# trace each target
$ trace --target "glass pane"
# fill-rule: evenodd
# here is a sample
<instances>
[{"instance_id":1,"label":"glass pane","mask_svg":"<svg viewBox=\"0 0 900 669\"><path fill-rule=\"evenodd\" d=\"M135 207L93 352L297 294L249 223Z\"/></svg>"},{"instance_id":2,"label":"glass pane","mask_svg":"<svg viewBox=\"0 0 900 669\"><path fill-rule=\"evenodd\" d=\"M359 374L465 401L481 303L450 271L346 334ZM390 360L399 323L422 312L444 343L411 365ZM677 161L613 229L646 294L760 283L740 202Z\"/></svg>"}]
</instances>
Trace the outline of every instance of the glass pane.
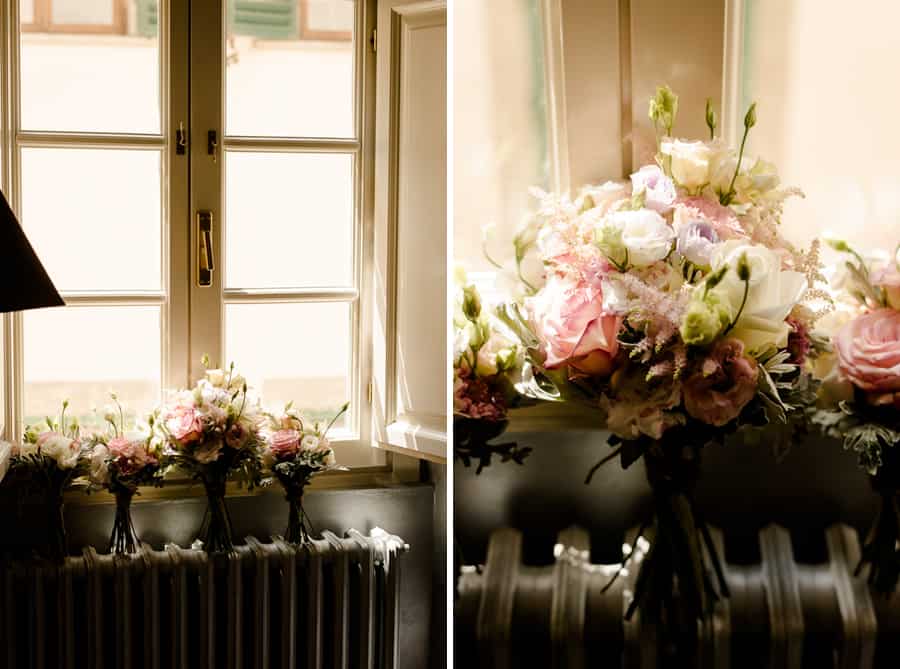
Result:
<instances>
[{"instance_id":1,"label":"glass pane","mask_svg":"<svg viewBox=\"0 0 900 669\"><path fill-rule=\"evenodd\" d=\"M226 64L226 132L233 136L304 137L352 137L354 133L354 69L353 28L356 2L351 0L263 0L254 2L239 0L227 3L228 46Z\"/></svg>"},{"instance_id":2,"label":"glass pane","mask_svg":"<svg viewBox=\"0 0 900 669\"><path fill-rule=\"evenodd\" d=\"M161 215L160 154L155 151L56 149L22 149L22 224L58 290L159 290L161 283Z\"/></svg>"},{"instance_id":3,"label":"glass pane","mask_svg":"<svg viewBox=\"0 0 900 669\"><path fill-rule=\"evenodd\" d=\"M112 26L115 21L115 0L51 0L51 21L55 24L88 25L95 25Z\"/></svg>"},{"instance_id":4,"label":"glass pane","mask_svg":"<svg viewBox=\"0 0 900 669\"><path fill-rule=\"evenodd\" d=\"M226 163L226 286L240 288L280 288L345 286L352 284L353 158L346 154L305 154L228 152Z\"/></svg>"},{"instance_id":5,"label":"glass pane","mask_svg":"<svg viewBox=\"0 0 900 669\"><path fill-rule=\"evenodd\" d=\"M161 337L160 308L156 306L136 306L132 307L77 307L24 311L24 412L26 423L30 424L58 413L62 400L69 399L71 415L76 415L87 425L98 425L103 420L94 413L94 408L102 409L110 401L109 392L114 391L130 412L144 418L160 399L161 375Z\"/></svg>"},{"instance_id":6,"label":"glass pane","mask_svg":"<svg viewBox=\"0 0 900 669\"><path fill-rule=\"evenodd\" d=\"M225 313L226 361L233 361L251 384L259 390L267 407L277 411L290 401L310 419L330 419L344 402L350 399L350 361L351 357L350 308L349 303L304 303L300 304L227 304ZM343 420L335 426L341 427L347 423Z\"/></svg>"},{"instance_id":7,"label":"glass pane","mask_svg":"<svg viewBox=\"0 0 900 669\"><path fill-rule=\"evenodd\" d=\"M34 23L34 8L35 0L20 0L20 6L19 19L22 25Z\"/></svg>"},{"instance_id":8,"label":"glass pane","mask_svg":"<svg viewBox=\"0 0 900 669\"><path fill-rule=\"evenodd\" d=\"M159 75L159 51L156 33L156 3L140 2L137 20L126 21L124 11L114 11L114 0L53 0L50 25L36 25L35 30L21 33L21 121L23 129L51 131L137 133L159 134L160 130ZM32 1L20 0L23 13L32 11Z\"/></svg>"}]
</instances>

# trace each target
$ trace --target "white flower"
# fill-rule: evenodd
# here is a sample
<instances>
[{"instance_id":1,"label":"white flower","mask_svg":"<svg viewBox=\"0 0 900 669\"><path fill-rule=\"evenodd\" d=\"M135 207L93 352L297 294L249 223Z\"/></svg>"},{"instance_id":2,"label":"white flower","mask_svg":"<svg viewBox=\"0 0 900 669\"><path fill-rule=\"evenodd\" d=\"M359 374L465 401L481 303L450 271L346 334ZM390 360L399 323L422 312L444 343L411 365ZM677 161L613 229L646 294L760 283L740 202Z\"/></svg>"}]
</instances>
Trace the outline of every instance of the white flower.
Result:
<instances>
[{"instance_id":1,"label":"white flower","mask_svg":"<svg viewBox=\"0 0 900 669\"><path fill-rule=\"evenodd\" d=\"M701 141L688 142L676 139L663 141L661 145L661 153L671 158L671 173L677 184L689 190L695 190L709 182L710 160L714 154L709 145Z\"/></svg>"},{"instance_id":2,"label":"white flower","mask_svg":"<svg viewBox=\"0 0 900 669\"><path fill-rule=\"evenodd\" d=\"M105 444L98 443L94 448L91 454L89 478L97 484L106 484L108 481L108 465L109 451Z\"/></svg>"},{"instance_id":3,"label":"white flower","mask_svg":"<svg viewBox=\"0 0 900 669\"><path fill-rule=\"evenodd\" d=\"M600 208L606 211L615 203L628 197L624 183L608 181L601 185L591 185L585 186L580 190L575 203L579 210L584 210Z\"/></svg>"},{"instance_id":4,"label":"white flower","mask_svg":"<svg viewBox=\"0 0 900 669\"><path fill-rule=\"evenodd\" d=\"M301 449L306 450L316 450L319 446L320 441L319 437L310 434L303 437L301 441Z\"/></svg>"},{"instance_id":5,"label":"white flower","mask_svg":"<svg viewBox=\"0 0 900 669\"><path fill-rule=\"evenodd\" d=\"M664 174L658 165L652 164L641 167L639 171L632 174L630 178L632 185L633 193L643 192L646 207L663 214L671 208L676 198L676 189L671 179Z\"/></svg>"},{"instance_id":6,"label":"white flower","mask_svg":"<svg viewBox=\"0 0 900 669\"><path fill-rule=\"evenodd\" d=\"M210 369L206 371L206 380L213 386L219 388L224 387L225 383L225 372L221 369Z\"/></svg>"},{"instance_id":7,"label":"white flower","mask_svg":"<svg viewBox=\"0 0 900 669\"><path fill-rule=\"evenodd\" d=\"M606 226L610 225L621 232L621 241L628 254L627 261L629 265L640 266L646 266L663 259L669 254L675 234L673 230L657 212L647 209L642 209L635 211L621 211L611 214L602 225Z\"/></svg>"},{"instance_id":8,"label":"white flower","mask_svg":"<svg viewBox=\"0 0 900 669\"><path fill-rule=\"evenodd\" d=\"M737 314L744 295L744 282L739 278L736 269L741 256L745 257L750 269L749 287L746 304L731 334L744 342L749 351L758 351L771 344L781 348L785 347L790 329L785 320L806 288L806 277L802 273L781 269L781 258L774 252L764 246L753 244L740 240L729 240L716 247L711 260L714 271L726 264L730 267L717 287L713 290L732 308L732 313Z\"/></svg>"},{"instance_id":9,"label":"white flower","mask_svg":"<svg viewBox=\"0 0 900 669\"><path fill-rule=\"evenodd\" d=\"M497 374L500 370L501 362L501 358L508 358L515 353L515 343L497 331L493 331L488 339L479 350L476 361L476 372L478 376L491 376Z\"/></svg>"},{"instance_id":10,"label":"white flower","mask_svg":"<svg viewBox=\"0 0 900 669\"><path fill-rule=\"evenodd\" d=\"M40 453L45 457L55 460L59 468L64 469L68 469L72 468L77 464L79 452L78 444L70 438L59 434L50 434L40 442Z\"/></svg>"}]
</instances>

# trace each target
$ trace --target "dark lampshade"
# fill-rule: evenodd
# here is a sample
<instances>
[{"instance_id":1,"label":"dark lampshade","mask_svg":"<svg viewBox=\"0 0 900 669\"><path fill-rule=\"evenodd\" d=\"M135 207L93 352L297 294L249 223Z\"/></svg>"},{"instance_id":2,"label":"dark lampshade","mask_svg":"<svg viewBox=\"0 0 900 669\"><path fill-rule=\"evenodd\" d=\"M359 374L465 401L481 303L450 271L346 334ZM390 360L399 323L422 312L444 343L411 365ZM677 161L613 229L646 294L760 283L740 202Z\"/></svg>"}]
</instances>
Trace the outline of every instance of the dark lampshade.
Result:
<instances>
[{"instance_id":1,"label":"dark lampshade","mask_svg":"<svg viewBox=\"0 0 900 669\"><path fill-rule=\"evenodd\" d=\"M61 306L65 304L28 241L4 195L0 191L0 312L8 312L45 307Z\"/></svg>"}]
</instances>

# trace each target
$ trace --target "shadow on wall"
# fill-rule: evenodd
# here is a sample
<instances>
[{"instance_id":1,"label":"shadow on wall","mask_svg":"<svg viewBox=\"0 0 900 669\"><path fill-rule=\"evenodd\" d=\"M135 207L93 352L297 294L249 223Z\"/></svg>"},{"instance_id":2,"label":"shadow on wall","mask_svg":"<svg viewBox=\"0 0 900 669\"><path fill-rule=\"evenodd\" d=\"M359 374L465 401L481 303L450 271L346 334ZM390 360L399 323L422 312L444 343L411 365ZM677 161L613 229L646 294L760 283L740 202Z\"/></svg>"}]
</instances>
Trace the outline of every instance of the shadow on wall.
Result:
<instances>
[{"instance_id":1,"label":"shadow on wall","mask_svg":"<svg viewBox=\"0 0 900 669\"><path fill-rule=\"evenodd\" d=\"M484 563L490 531L509 525L524 531L524 564L550 564L557 532L574 523L590 531L592 563L612 563L619 560L623 531L640 523L649 511L650 499L641 464L624 471L613 461L599 470L588 487L583 482L585 474L609 449L604 432L575 431L563 433L517 433L517 442L535 448L523 466L495 463L476 477L474 470L456 466L454 474L455 536L464 564ZM740 445L705 450L704 474L697 492L698 503L710 522L724 530L727 542L745 545L761 527L776 521L801 536L840 520L864 531L874 515L877 503L864 473L857 468L854 455L843 451L838 443L815 438L796 445L779 465L766 447Z\"/></svg>"}]
</instances>

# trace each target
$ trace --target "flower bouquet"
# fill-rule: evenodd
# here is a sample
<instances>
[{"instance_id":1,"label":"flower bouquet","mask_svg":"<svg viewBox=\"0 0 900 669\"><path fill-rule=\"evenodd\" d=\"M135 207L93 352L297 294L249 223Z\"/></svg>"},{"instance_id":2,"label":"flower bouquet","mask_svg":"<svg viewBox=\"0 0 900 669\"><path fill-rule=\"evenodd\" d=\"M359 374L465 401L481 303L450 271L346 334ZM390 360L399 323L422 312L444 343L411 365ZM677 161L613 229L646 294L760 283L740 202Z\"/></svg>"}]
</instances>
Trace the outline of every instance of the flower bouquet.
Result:
<instances>
[{"instance_id":1,"label":"flower bouquet","mask_svg":"<svg viewBox=\"0 0 900 669\"><path fill-rule=\"evenodd\" d=\"M623 469L643 458L655 512L638 534L652 536L651 547L641 566L626 619L640 609L645 620L661 625L664 652L688 659L696 645L697 625L728 590L709 531L694 502L694 489L701 475L702 449L711 444L724 444L727 436L748 427L787 426L808 412L815 399L815 385L804 364L818 346L809 333L814 321L827 310L827 293L819 289L818 244L806 252L797 251L778 230L784 200L800 191L780 187L774 165L743 155L747 134L756 122L755 104L746 114L741 148L736 152L715 136L715 116L707 103L708 141L686 141L672 138L678 98L664 86L650 102L650 117L658 131L656 160L631 175L630 184L612 183L582 189L575 199L536 191L541 207L514 238L517 264L538 257L544 276L530 277L525 298L502 307L500 315L526 348L541 399L587 402L610 431L610 452L590 471L618 457Z\"/></svg>"},{"instance_id":2,"label":"flower bouquet","mask_svg":"<svg viewBox=\"0 0 900 669\"><path fill-rule=\"evenodd\" d=\"M111 398L116 406L105 412L104 419L108 427L106 432L93 435L89 440L90 467L88 472L89 486L88 491L95 489L105 489L115 497L116 507L115 518L109 544L109 551L119 555L136 552L140 542L136 535L131 516L131 503L140 486L153 485L162 485L160 444L153 438L152 421L147 430L140 432L126 432L124 413L116 395L112 393Z\"/></svg>"},{"instance_id":3,"label":"flower bouquet","mask_svg":"<svg viewBox=\"0 0 900 669\"><path fill-rule=\"evenodd\" d=\"M207 552L233 551L233 537L230 517L225 503L226 483L230 476L236 475L251 487L259 483L261 478L260 441L258 426L260 414L259 403L248 391L246 381L234 371L233 363L227 371L208 368L208 359L204 357L205 375L192 390L181 391L155 413L153 420L154 427L163 442L163 456L171 466L176 466L204 484L208 505L198 538Z\"/></svg>"},{"instance_id":4,"label":"flower bouquet","mask_svg":"<svg viewBox=\"0 0 900 669\"><path fill-rule=\"evenodd\" d=\"M815 415L825 434L842 440L845 448L857 454L859 466L869 474L872 486L881 498L881 508L864 543L859 570L865 565L869 565L868 581L881 593L894 593L900 574L900 412L900 246L891 258L870 263L841 240L830 244L847 258L833 286L839 293L836 301L840 306L832 320L845 321L833 336L834 355L824 362L832 364L832 368L822 367L821 403L825 406Z\"/></svg>"},{"instance_id":5,"label":"flower bouquet","mask_svg":"<svg viewBox=\"0 0 900 669\"><path fill-rule=\"evenodd\" d=\"M491 444L487 443L503 434L508 424L507 409L518 397L512 380L522 371L522 349L510 334L504 332L503 326L484 312L477 289L461 280L456 293L456 307L454 313L454 376L453 395L454 417L454 457L468 467L474 461L478 463L476 473L480 474L496 454L503 462L512 461L521 464L532 449L512 443Z\"/></svg>"},{"instance_id":6,"label":"flower bouquet","mask_svg":"<svg viewBox=\"0 0 900 669\"><path fill-rule=\"evenodd\" d=\"M25 477L39 486L46 500L48 533L46 551L47 557L55 561L63 561L67 553L63 492L82 471L86 465L80 427L76 418L67 419L66 413L68 402L64 401L58 419L52 419L48 417L45 422L27 427L22 445L11 448L10 470L25 470Z\"/></svg>"},{"instance_id":7,"label":"flower bouquet","mask_svg":"<svg viewBox=\"0 0 900 669\"><path fill-rule=\"evenodd\" d=\"M339 411L324 429L318 423L306 424L298 412L289 403L280 415L266 414L267 422L262 431L263 447L263 462L284 489L289 508L288 522L284 537L287 542L299 545L307 544L312 538L314 531L302 504L305 487L314 475L324 471L342 469L336 462L327 434L332 425L348 410L349 403L343 405Z\"/></svg>"}]
</instances>

